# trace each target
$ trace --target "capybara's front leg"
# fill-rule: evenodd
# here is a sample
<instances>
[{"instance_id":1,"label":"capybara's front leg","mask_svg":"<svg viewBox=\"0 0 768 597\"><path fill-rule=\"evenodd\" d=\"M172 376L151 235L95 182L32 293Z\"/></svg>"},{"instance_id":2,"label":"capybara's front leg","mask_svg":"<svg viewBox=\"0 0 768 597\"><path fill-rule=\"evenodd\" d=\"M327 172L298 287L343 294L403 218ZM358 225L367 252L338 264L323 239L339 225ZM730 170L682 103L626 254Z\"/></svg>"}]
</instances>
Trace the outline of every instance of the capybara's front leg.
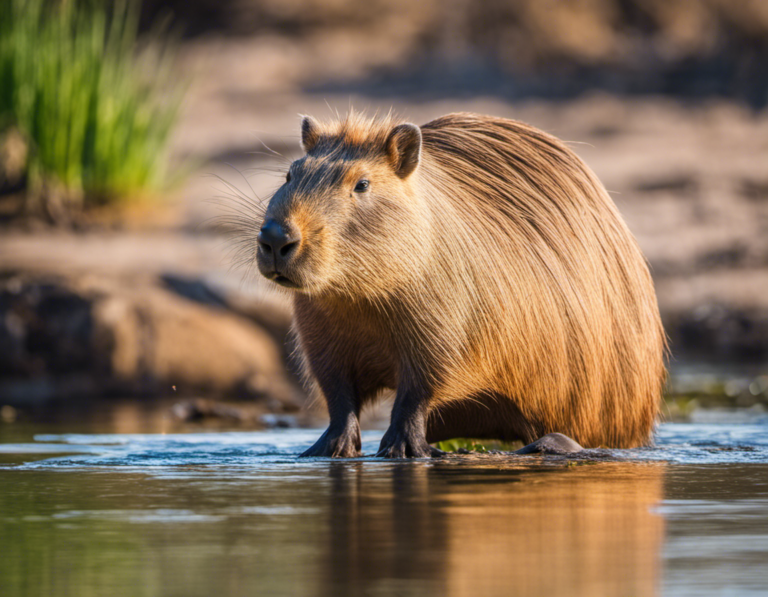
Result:
<instances>
[{"instance_id":1,"label":"capybara's front leg","mask_svg":"<svg viewBox=\"0 0 768 597\"><path fill-rule=\"evenodd\" d=\"M358 417L359 407L351 384L329 377L318 380L325 396L330 418L330 423L328 428L313 446L300 455L303 457L356 457L361 456L361 437Z\"/></svg>"},{"instance_id":2,"label":"capybara's front leg","mask_svg":"<svg viewBox=\"0 0 768 597\"><path fill-rule=\"evenodd\" d=\"M385 433L376 456L391 458L418 458L443 456L443 452L429 445L426 440L427 401L425 395L420 392L411 392L399 390L392 410L390 426Z\"/></svg>"},{"instance_id":3,"label":"capybara's front leg","mask_svg":"<svg viewBox=\"0 0 768 597\"><path fill-rule=\"evenodd\" d=\"M349 412L345 418L332 418L328 428L313 446L301 454L301 457L356 457L361 456L361 440L360 429L357 415L353 412Z\"/></svg>"}]
</instances>

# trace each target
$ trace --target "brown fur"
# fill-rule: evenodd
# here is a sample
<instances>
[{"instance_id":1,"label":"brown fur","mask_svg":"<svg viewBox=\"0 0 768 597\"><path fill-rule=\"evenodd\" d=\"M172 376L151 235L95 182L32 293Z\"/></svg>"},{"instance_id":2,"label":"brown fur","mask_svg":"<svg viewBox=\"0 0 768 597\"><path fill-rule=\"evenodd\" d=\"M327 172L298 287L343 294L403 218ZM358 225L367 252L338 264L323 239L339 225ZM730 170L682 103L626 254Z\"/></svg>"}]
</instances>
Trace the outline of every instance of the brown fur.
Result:
<instances>
[{"instance_id":1,"label":"brown fur","mask_svg":"<svg viewBox=\"0 0 768 597\"><path fill-rule=\"evenodd\" d=\"M355 425L358 412L385 388L398 388L398 408L421 401L426 407L426 440L432 442L458 436L530 441L552 431L567 434L584 446L632 447L648 442L657 413L664 376L665 342L652 283L645 260L603 186L585 164L558 139L517 121L461 113L444 116L421 127L421 154L413 154L413 137L391 117L375 120L354 114L323 126L305 118L303 136L307 155L291 165L291 180L273 196L266 214L301 232L301 245L285 274L294 281L295 323L307 368L324 393L333 420ZM362 195L351 190L362 176L370 181L370 191ZM336 447L331 455L355 455L355 447Z\"/></svg>"}]
</instances>

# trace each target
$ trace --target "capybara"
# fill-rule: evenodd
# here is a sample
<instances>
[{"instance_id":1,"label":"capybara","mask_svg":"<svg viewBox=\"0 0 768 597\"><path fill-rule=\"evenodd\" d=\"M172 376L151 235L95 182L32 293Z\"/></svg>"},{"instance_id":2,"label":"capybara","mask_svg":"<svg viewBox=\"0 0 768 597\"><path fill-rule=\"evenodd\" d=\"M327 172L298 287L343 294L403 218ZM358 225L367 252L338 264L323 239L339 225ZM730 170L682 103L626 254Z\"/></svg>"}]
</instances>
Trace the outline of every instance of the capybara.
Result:
<instances>
[{"instance_id":1,"label":"capybara","mask_svg":"<svg viewBox=\"0 0 768 597\"><path fill-rule=\"evenodd\" d=\"M644 257L601 183L587 166L557 138L514 120L463 113L447 114L420 127L388 117L372 118L353 113L325 125L305 116L300 127L304 156L290 164L284 184L272 195L258 229L257 265L263 276L292 291L296 332L307 372L324 396L330 417L330 427L303 456L353 457L361 455L359 412L389 388L397 390L389 426L377 455L388 457L420 457L440 454L429 443L456 437L533 441L549 433L561 432L586 447L634 447L650 440L665 375L665 341L652 282Z\"/></svg>"}]
</instances>

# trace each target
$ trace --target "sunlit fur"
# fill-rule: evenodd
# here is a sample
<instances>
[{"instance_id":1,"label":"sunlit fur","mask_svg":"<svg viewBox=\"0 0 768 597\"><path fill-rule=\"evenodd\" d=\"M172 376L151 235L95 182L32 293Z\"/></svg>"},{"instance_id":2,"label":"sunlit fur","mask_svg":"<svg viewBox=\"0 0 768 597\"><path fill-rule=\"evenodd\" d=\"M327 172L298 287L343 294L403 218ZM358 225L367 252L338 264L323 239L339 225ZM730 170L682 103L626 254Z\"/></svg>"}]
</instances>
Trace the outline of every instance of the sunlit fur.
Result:
<instances>
[{"instance_id":1,"label":"sunlit fur","mask_svg":"<svg viewBox=\"0 0 768 597\"><path fill-rule=\"evenodd\" d=\"M647 263L604 188L587 166L559 140L534 128L512 120L460 113L443 116L421 127L423 141L419 167L404 179L397 177L385 142L397 122L394 118L372 119L356 114L322 125L306 156L291 165L291 180L272 197L266 213L301 230L300 251L288 274L301 288L294 291L295 323L307 369L319 385L333 414L335 401L354 400L357 412L387 387L425 392L430 396L427 437L430 442L458 436L532 441L549 432L563 432L585 446L631 447L648 442L658 409L664 376L665 341ZM362 194L352 191L360 177L370 180L370 191Z\"/></svg>"}]
</instances>

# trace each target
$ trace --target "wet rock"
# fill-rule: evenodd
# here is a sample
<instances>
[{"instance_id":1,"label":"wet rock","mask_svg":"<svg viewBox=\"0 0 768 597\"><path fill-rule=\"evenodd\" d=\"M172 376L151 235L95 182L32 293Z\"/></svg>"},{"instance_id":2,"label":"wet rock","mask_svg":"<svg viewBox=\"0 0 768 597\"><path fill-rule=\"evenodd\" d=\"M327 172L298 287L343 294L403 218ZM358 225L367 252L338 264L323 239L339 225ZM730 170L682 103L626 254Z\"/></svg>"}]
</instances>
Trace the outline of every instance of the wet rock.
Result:
<instances>
[{"instance_id":1,"label":"wet rock","mask_svg":"<svg viewBox=\"0 0 768 597\"><path fill-rule=\"evenodd\" d=\"M579 453L585 449L572 439L560 433L550 433L516 451L515 454L523 455L534 454L548 454L561 455Z\"/></svg>"},{"instance_id":2,"label":"wet rock","mask_svg":"<svg viewBox=\"0 0 768 597\"><path fill-rule=\"evenodd\" d=\"M270 335L254 323L219 306L196 303L168 291L153 279L125 281L100 277L25 274L0 278L0 398L2 402L27 403L74 396L128 395L201 394L260 400L270 411L281 412L296 410L302 395L286 376L280 349Z\"/></svg>"}]
</instances>

